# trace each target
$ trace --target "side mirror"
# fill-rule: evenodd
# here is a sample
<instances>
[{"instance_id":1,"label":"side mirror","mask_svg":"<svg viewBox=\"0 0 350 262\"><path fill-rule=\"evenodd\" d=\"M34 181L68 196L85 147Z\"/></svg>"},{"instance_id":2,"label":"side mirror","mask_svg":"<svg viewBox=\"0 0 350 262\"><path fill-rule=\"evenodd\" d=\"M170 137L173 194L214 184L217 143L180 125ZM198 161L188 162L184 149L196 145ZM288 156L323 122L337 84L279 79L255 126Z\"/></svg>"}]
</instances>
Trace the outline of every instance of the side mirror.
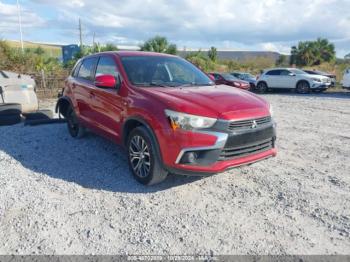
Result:
<instances>
[{"instance_id":1,"label":"side mirror","mask_svg":"<svg viewBox=\"0 0 350 262\"><path fill-rule=\"evenodd\" d=\"M120 82L119 77L116 78L112 75L100 75L95 78L95 86L102 88L116 88L119 86Z\"/></svg>"},{"instance_id":2,"label":"side mirror","mask_svg":"<svg viewBox=\"0 0 350 262\"><path fill-rule=\"evenodd\" d=\"M296 74L292 73L287 74L290 76L296 76Z\"/></svg>"}]
</instances>

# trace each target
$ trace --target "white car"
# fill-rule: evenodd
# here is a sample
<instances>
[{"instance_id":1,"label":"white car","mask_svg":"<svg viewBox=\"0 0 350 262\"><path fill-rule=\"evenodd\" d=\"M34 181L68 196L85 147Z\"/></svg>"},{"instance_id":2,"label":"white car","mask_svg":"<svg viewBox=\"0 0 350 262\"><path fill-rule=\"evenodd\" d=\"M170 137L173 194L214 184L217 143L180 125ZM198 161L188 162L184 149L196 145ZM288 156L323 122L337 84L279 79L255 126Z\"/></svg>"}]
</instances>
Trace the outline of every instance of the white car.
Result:
<instances>
[{"instance_id":1,"label":"white car","mask_svg":"<svg viewBox=\"0 0 350 262\"><path fill-rule=\"evenodd\" d=\"M15 124L20 122L22 118L22 115L27 114L38 111L38 100L35 91L35 81L28 75L20 74L12 72L4 71L0 71L0 126L5 125L10 125Z\"/></svg>"},{"instance_id":2,"label":"white car","mask_svg":"<svg viewBox=\"0 0 350 262\"><path fill-rule=\"evenodd\" d=\"M346 70L345 71L343 76L342 85L344 89L349 89L350 91L350 68L349 68Z\"/></svg>"},{"instance_id":3,"label":"white car","mask_svg":"<svg viewBox=\"0 0 350 262\"><path fill-rule=\"evenodd\" d=\"M35 81L29 75L21 74L16 73L7 71L0 71L0 104L7 104L16 103L21 105L21 109L22 113L34 112L34 111L38 110L38 101L37 96L35 92Z\"/></svg>"},{"instance_id":4,"label":"white car","mask_svg":"<svg viewBox=\"0 0 350 262\"><path fill-rule=\"evenodd\" d=\"M309 93L311 90L320 92L325 90L331 86L331 80L329 77L318 75L311 75L301 70L293 68L276 68L274 69L265 70L262 75L258 78L256 89L261 93L263 93L270 89L295 89L299 93Z\"/></svg>"}]
</instances>

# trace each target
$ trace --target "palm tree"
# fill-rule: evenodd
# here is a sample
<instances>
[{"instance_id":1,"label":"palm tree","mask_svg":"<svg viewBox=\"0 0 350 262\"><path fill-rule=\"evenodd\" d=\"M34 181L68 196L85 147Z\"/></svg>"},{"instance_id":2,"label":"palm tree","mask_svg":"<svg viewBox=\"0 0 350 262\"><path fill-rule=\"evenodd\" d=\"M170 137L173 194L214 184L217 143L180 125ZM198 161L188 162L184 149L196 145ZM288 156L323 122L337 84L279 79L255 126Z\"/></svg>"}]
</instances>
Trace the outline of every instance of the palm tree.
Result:
<instances>
[{"instance_id":1,"label":"palm tree","mask_svg":"<svg viewBox=\"0 0 350 262\"><path fill-rule=\"evenodd\" d=\"M158 36L156 36L148 40L142 45L140 47L141 51L148 51L161 53L176 54L177 50L177 48L175 44L169 44L168 40L164 37Z\"/></svg>"},{"instance_id":2,"label":"palm tree","mask_svg":"<svg viewBox=\"0 0 350 262\"><path fill-rule=\"evenodd\" d=\"M304 41L299 42L297 47L292 47L291 52L291 61L295 62L298 66L304 66L308 65L309 66L318 65L324 62L332 62L335 58L335 46L326 39L319 38L315 41Z\"/></svg>"}]
</instances>

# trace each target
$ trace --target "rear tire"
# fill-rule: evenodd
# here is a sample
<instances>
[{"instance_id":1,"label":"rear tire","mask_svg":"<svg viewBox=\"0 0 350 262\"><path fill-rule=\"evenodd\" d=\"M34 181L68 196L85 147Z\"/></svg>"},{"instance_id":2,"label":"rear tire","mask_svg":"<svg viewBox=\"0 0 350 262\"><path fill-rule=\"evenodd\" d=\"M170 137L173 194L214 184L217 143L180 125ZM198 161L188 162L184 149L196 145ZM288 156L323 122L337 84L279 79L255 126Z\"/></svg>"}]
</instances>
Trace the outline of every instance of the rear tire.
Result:
<instances>
[{"instance_id":1,"label":"rear tire","mask_svg":"<svg viewBox=\"0 0 350 262\"><path fill-rule=\"evenodd\" d=\"M67 111L67 113L66 117L68 130L70 134L73 138L82 138L85 134L85 128L80 124L78 119L75 113L73 108L70 106Z\"/></svg>"},{"instance_id":2,"label":"rear tire","mask_svg":"<svg viewBox=\"0 0 350 262\"><path fill-rule=\"evenodd\" d=\"M256 89L257 93L258 93L262 94L267 92L268 91L268 87L266 83L264 82L259 82L257 85Z\"/></svg>"},{"instance_id":3,"label":"rear tire","mask_svg":"<svg viewBox=\"0 0 350 262\"><path fill-rule=\"evenodd\" d=\"M161 182L165 180L168 174L168 173L163 167L160 156L157 152L156 146L155 142L145 127L140 126L132 130L128 138L126 146L128 153L128 161L130 170L137 181L142 184L147 185L153 185Z\"/></svg>"},{"instance_id":4,"label":"rear tire","mask_svg":"<svg viewBox=\"0 0 350 262\"><path fill-rule=\"evenodd\" d=\"M310 86L308 82L304 81L300 81L297 85L296 90L297 93L302 94L308 94L310 91Z\"/></svg>"}]
</instances>

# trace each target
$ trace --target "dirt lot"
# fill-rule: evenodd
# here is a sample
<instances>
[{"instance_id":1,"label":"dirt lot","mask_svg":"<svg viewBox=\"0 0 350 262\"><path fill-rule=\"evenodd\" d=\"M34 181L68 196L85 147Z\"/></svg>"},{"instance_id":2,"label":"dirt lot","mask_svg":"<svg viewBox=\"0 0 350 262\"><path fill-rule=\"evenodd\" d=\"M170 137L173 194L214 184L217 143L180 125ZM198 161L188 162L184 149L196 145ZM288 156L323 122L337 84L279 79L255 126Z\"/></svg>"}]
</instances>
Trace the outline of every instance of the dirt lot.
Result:
<instances>
[{"instance_id":1,"label":"dirt lot","mask_svg":"<svg viewBox=\"0 0 350 262\"><path fill-rule=\"evenodd\" d=\"M162 254L336 254L350 254L350 93L301 96L289 94L271 94L265 96L273 105L278 126L278 141L279 155L275 158L213 176L200 179L176 176L172 176L163 184L151 187L145 187L137 184L129 173L124 152L110 142L91 134L81 140L70 139L65 124L31 127L21 125L0 128L0 254Z\"/></svg>"}]
</instances>

